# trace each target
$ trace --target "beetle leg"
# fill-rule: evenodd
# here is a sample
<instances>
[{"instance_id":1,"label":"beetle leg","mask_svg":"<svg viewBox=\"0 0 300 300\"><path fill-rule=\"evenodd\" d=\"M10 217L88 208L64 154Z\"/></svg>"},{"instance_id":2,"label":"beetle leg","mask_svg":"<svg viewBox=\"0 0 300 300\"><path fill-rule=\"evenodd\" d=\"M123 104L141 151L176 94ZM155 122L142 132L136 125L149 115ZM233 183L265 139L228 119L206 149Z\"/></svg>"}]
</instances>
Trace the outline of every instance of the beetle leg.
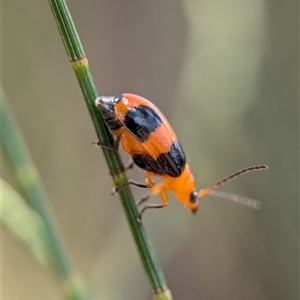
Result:
<instances>
[{"instance_id":1,"label":"beetle leg","mask_svg":"<svg viewBox=\"0 0 300 300\"><path fill-rule=\"evenodd\" d=\"M149 199L149 198L158 194L161 193L162 188L163 184L164 183L158 183L160 184L156 184L151 191L152 192L150 192L145 195L140 199L135 202L136 206L138 206Z\"/></svg>"},{"instance_id":2,"label":"beetle leg","mask_svg":"<svg viewBox=\"0 0 300 300\"><path fill-rule=\"evenodd\" d=\"M152 192L148 193L145 195L140 199L135 202L135 205L138 206L149 199L151 197L151 193Z\"/></svg>"},{"instance_id":3,"label":"beetle leg","mask_svg":"<svg viewBox=\"0 0 300 300\"><path fill-rule=\"evenodd\" d=\"M103 143L99 142L101 141L93 142L91 143L96 146L100 146L113 151L116 152L118 152L121 139L123 138L124 134L120 134L116 139L116 140L113 146L111 145L110 145Z\"/></svg>"},{"instance_id":4,"label":"beetle leg","mask_svg":"<svg viewBox=\"0 0 300 300\"><path fill-rule=\"evenodd\" d=\"M96 146L103 147L112 151L117 152L118 152L121 140L124 136L124 134L122 134L118 136L115 142L114 146L105 144L100 142L101 141L93 142L91 143ZM134 167L134 163L133 159L130 159L126 166L124 166L124 170L128 170L133 168Z\"/></svg>"},{"instance_id":5,"label":"beetle leg","mask_svg":"<svg viewBox=\"0 0 300 300\"><path fill-rule=\"evenodd\" d=\"M142 221L142 216L144 212L148 209L150 209L163 208L167 206L168 202L168 197L166 191L161 186L160 189L160 195L162 200L162 204L150 204L143 207L140 211L137 218L137 220L140 224Z\"/></svg>"},{"instance_id":6,"label":"beetle leg","mask_svg":"<svg viewBox=\"0 0 300 300\"><path fill-rule=\"evenodd\" d=\"M146 183L140 183L133 180L127 180L129 181L117 187L113 188L113 190L111 194L113 195L117 192L118 192L129 185L132 185L143 188L152 188L154 186L154 182L151 177L149 173L147 171L146 176Z\"/></svg>"}]
</instances>

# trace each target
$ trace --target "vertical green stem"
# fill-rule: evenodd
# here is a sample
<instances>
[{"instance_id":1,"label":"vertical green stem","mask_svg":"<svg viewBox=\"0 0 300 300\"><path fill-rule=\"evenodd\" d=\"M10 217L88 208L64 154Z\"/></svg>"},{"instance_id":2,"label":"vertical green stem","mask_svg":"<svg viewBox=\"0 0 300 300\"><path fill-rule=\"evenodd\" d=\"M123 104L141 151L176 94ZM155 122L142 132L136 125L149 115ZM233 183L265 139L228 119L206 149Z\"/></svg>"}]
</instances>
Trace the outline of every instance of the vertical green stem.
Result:
<instances>
[{"instance_id":1,"label":"vertical green stem","mask_svg":"<svg viewBox=\"0 0 300 300\"><path fill-rule=\"evenodd\" d=\"M75 27L66 4L64 0L49 0L50 5L65 47L69 60L76 75L93 122L99 140L103 143L113 145L113 138L109 130L105 125L100 113L96 108L94 102L98 95L89 68L87 59ZM143 225L139 224L137 221L138 212L131 192L129 188L125 188L119 193L124 210L129 224L151 287L156 300L163 299L172 299L171 292L168 290L164 276L158 262L152 245ZM103 152L115 186L118 186L127 182L127 178L119 154L104 148Z\"/></svg>"}]
</instances>

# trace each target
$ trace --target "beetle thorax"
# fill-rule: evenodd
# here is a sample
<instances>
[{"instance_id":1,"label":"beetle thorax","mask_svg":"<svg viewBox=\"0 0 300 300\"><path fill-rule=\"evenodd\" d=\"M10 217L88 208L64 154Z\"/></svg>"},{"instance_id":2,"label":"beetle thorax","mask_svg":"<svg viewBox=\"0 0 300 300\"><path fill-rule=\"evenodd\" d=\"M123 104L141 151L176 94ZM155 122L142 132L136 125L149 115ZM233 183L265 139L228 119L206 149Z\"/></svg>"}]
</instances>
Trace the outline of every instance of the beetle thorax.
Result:
<instances>
[{"instance_id":1,"label":"beetle thorax","mask_svg":"<svg viewBox=\"0 0 300 300\"><path fill-rule=\"evenodd\" d=\"M187 163L180 177L176 178L172 178L165 176L164 179L164 184L166 189L171 191L179 201L183 203L187 208L192 210L193 209L197 206L197 203L191 203L190 200L191 192L192 194L195 190L195 182L194 177L192 173L188 164Z\"/></svg>"}]
</instances>

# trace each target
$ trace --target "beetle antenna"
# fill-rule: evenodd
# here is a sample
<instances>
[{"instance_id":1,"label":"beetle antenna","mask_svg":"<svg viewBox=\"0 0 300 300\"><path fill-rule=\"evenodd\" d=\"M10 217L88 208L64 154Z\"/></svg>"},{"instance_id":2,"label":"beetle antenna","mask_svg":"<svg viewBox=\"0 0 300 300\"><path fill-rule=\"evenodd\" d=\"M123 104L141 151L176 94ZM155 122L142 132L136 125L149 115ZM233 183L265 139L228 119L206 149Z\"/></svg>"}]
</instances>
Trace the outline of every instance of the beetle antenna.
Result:
<instances>
[{"instance_id":1,"label":"beetle antenna","mask_svg":"<svg viewBox=\"0 0 300 300\"><path fill-rule=\"evenodd\" d=\"M259 209L261 205L259 201L252 199L240 196L233 194L217 191L213 190L220 186L228 182L232 179L252 171L263 170L267 169L269 168L265 165L260 165L256 166L253 166L246 168L240 170L234 173L215 183L204 189L201 189L198 193L198 198L201 198L208 194L232 201L241 204L252 207L256 209Z\"/></svg>"},{"instance_id":2,"label":"beetle antenna","mask_svg":"<svg viewBox=\"0 0 300 300\"><path fill-rule=\"evenodd\" d=\"M236 203L244 205L255 209L258 210L260 209L262 205L260 201L250 198L234 194L216 190L212 190L208 192L208 195L216 196L216 197L232 201Z\"/></svg>"}]
</instances>

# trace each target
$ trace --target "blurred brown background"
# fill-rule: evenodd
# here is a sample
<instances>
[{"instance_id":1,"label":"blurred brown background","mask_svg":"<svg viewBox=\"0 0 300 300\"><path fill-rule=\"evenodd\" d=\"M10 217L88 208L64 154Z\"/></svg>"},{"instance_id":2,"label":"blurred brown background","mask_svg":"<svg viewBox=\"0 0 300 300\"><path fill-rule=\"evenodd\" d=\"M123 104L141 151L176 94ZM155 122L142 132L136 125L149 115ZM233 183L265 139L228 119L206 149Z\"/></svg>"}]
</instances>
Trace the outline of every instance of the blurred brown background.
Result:
<instances>
[{"instance_id":1,"label":"blurred brown background","mask_svg":"<svg viewBox=\"0 0 300 300\"><path fill-rule=\"evenodd\" d=\"M195 218L172 197L169 206L164 210L147 212L143 220L151 238L175 299L208 300L231 299L255 300L298 299L299 259L298 147L299 143L298 104L299 67L298 60L298 1L253 0L249 1L234 0L146 1L67 1L85 49L99 93L106 95L127 92L143 95L160 107L170 121L186 151L188 161L195 175L199 189L241 168L255 164L267 164L270 170L244 176L227 185L224 190L262 200L262 211L255 211L227 201L208 197L204 198L198 214ZM3 1L2 75L5 90L45 184L73 258L98 299L150 299L150 291L117 196L110 197L112 184L101 151L91 146L96 137L78 85L70 66L47 1L11 1ZM7 231L3 230L2 253L3 299L62 299L59 284L38 266L34 260ZM141 181L144 173L136 169L128 175ZM4 178L11 180L10 172L4 162ZM134 188L135 198L140 197L145 192Z\"/></svg>"}]
</instances>

